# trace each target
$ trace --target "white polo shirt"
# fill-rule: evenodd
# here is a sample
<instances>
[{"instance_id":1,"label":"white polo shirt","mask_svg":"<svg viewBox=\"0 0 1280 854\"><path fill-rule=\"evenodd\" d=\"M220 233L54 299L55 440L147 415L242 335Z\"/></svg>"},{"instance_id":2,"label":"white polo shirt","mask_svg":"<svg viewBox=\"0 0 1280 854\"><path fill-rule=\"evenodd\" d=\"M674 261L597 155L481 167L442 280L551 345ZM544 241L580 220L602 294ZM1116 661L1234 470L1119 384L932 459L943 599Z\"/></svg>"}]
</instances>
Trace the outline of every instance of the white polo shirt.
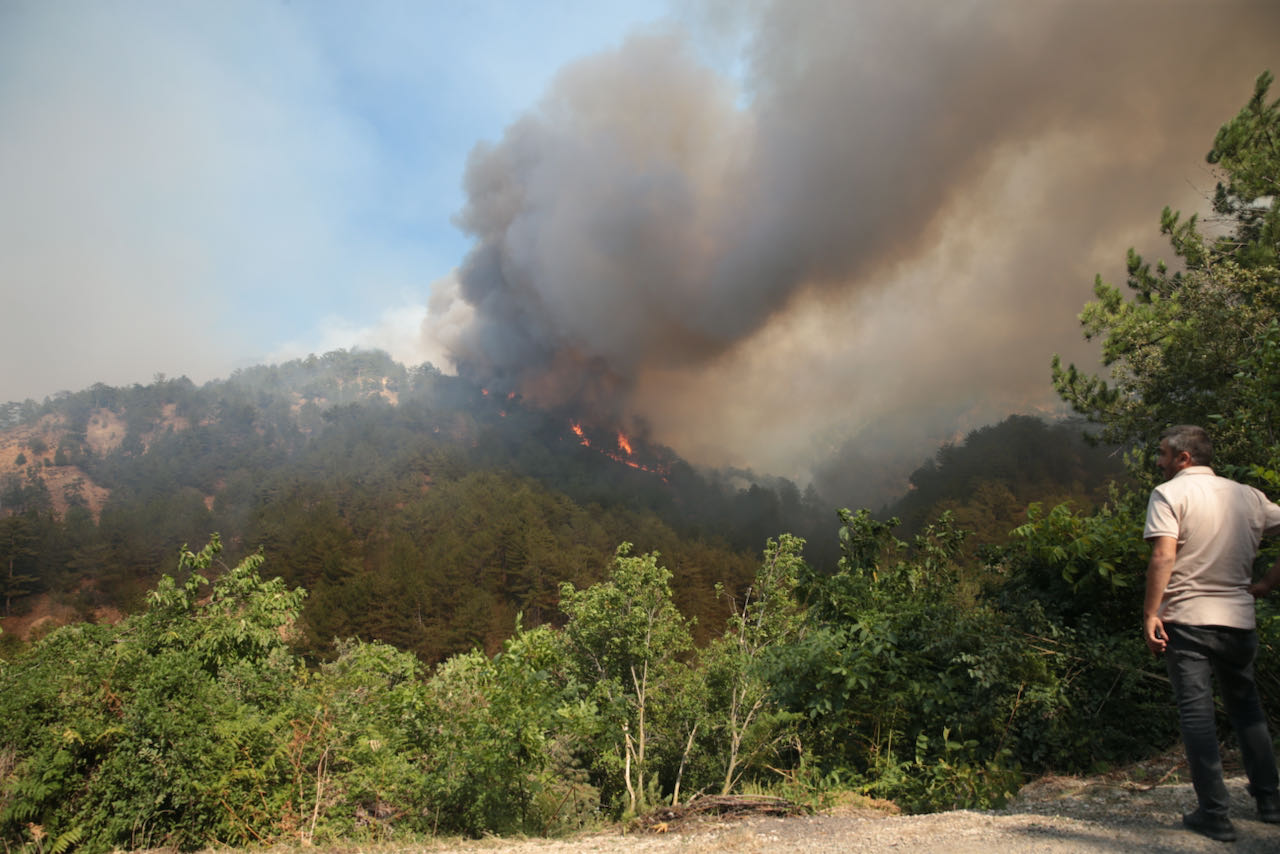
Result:
<instances>
[{"instance_id":1,"label":"white polo shirt","mask_svg":"<svg viewBox=\"0 0 1280 854\"><path fill-rule=\"evenodd\" d=\"M1251 629L1256 627L1254 600L1247 589L1252 579L1252 566L1262 536L1280 532L1280 506L1270 501L1260 490L1217 476L1208 466L1192 466L1181 470L1150 494L1143 538L1176 537L1177 553L1170 581L1164 592L1159 613L1163 620L1188 625L1207 625Z\"/></svg>"}]
</instances>

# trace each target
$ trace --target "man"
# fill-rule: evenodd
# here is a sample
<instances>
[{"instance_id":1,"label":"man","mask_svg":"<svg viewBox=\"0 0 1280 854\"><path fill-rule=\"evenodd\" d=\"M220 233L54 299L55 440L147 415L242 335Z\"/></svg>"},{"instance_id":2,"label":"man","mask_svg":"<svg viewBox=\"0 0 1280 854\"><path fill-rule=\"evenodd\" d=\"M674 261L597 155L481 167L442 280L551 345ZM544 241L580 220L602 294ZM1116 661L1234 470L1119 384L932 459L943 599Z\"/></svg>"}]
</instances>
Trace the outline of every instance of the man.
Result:
<instances>
[{"instance_id":1,"label":"man","mask_svg":"<svg viewBox=\"0 0 1280 854\"><path fill-rule=\"evenodd\" d=\"M1261 821L1280 823L1280 784L1272 744L1254 680L1254 660L1258 646L1253 598L1267 595L1280 581L1280 560L1259 583L1251 585L1252 567L1262 535L1280 533L1280 508L1258 490L1215 475L1210 466L1213 446L1203 428L1181 425L1167 430L1161 438L1157 462L1167 479L1150 496L1143 537L1153 546L1148 568L1144 609L1144 637L1153 654L1166 653L1166 665L1178 706L1181 731L1199 808L1183 816L1184 826L1219 841L1235 840L1218 746L1211 674L1216 674L1223 700L1240 744L1242 758Z\"/></svg>"}]
</instances>

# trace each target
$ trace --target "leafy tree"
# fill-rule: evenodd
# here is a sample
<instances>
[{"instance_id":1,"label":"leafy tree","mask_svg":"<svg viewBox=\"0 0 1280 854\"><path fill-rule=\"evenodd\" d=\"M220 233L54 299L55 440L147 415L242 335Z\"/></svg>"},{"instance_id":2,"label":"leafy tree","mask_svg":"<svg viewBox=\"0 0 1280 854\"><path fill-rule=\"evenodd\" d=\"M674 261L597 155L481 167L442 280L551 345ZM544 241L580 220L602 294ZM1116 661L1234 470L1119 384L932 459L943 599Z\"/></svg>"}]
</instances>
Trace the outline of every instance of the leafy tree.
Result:
<instances>
[{"instance_id":1,"label":"leafy tree","mask_svg":"<svg viewBox=\"0 0 1280 854\"><path fill-rule=\"evenodd\" d=\"M1014 530L1014 541L1001 553L1002 569L1008 578L999 595L1008 608L1021 601L1040 601L1056 623L1073 628L1085 620L1113 632L1122 632L1132 626L1133 616L1140 609L1148 550L1142 538L1142 521L1145 504L1136 493L1117 494L1116 503L1087 514L1062 503L1046 511L1037 503L1028 508L1028 521Z\"/></svg>"},{"instance_id":2,"label":"leafy tree","mask_svg":"<svg viewBox=\"0 0 1280 854\"><path fill-rule=\"evenodd\" d=\"M1236 255L1243 266L1254 268L1277 267L1280 244L1280 208L1274 203L1280 177L1280 100L1267 103L1267 94L1274 77L1270 72L1265 72L1257 79L1253 96L1239 114L1219 130L1207 160L1225 170L1227 181L1218 183L1213 204L1214 212L1234 223L1234 231L1217 239L1216 248L1222 252Z\"/></svg>"},{"instance_id":3,"label":"leafy tree","mask_svg":"<svg viewBox=\"0 0 1280 854\"><path fill-rule=\"evenodd\" d=\"M677 657L691 646L689 627L672 602L669 571L658 564L658 553L631 556L631 543L623 543L618 548L609 580L580 591L570 583L561 585L561 607L568 618L565 631L569 652L580 684L591 686L589 696L600 710L604 753L597 758L607 761L609 771L620 776L626 795L626 810L634 814L652 804L657 781L650 776L650 754L654 742L661 742L665 733L651 731L650 720L655 697L664 693Z\"/></svg>"},{"instance_id":4,"label":"leafy tree","mask_svg":"<svg viewBox=\"0 0 1280 854\"><path fill-rule=\"evenodd\" d=\"M431 798L420 758L429 739L426 692L421 679L421 665L412 655L381 644L349 640L337 642L334 659L321 665L313 674L298 670L287 684L281 685L278 701L265 703L269 750L241 748L258 762L239 761L226 767L220 786L244 792L240 802L254 805L255 788L271 793L264 810L242 829L244 841L249 842L258 828L265 827L309 845L321 840L386 837L394 825L411 832L423 832L432 826L424 808ZM271 685L244 667L246 684L261 691ZM230 733L240 728L233 721L223 722Z\"/></svg>"},{"instance_id":5,"label":"leafy tree","mask_svg":"<svg viewBox=\"0 0 1280 854\"><path fill-rule=\"evenodd\" d=\"M1135 614L1139 614L1148 550L1141 536L1144 498L1136 493L1117 494L1115 503L1087 515L1062 504L1047 511L1033 504L1028 522L1016 529L1013 541L999 552L998 569L1007 579L992 596L1010 632L1037 656L1042 675L1024 691L1026 712L1015 732L1017 754L1028 767L1088 771L1100 765L1126 762L1166 748L1176 737L1176 708L1169 702L1168 683L1163 668L1134 637Z\"/></svg>"},{"instance_id":6,"label":"leafy tree","mask_svg":"<svg viewBox=\"0 0 1280 854\"><path fill-rule=\"evenodd\" d=\"M789 741L792 733L787 714L778 708L766 675L765 662L775 649L798 639L802 623L802 610L796 598L796 587L805 568L802 559L803 541L789 534L767 541L761 565L752 584L739 597L728 595L722 585L716 589L729 598L733 609L723 636L708 647L701 658L704 677L716 698L712 707L712 727L717 733L717 753L724 768L719 790L727 795L738 785L745 771Z\"/></svg>"}]
</instances>

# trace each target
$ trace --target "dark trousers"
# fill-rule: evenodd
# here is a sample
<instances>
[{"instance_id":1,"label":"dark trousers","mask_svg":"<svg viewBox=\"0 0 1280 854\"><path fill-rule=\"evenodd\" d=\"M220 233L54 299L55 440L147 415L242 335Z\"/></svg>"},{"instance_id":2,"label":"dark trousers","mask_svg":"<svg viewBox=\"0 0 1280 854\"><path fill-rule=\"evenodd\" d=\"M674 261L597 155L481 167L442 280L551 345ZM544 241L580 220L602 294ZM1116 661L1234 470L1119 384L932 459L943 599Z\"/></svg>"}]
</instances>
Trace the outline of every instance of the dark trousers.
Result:
<instances>
[{"instance_id":1,"label":"dark trousers","mask_svg":"<svg viewBox=\"0 0 1280 854\"><path fill-rule=\"evenodd\" d=\"M1249 792L1255 797L1276 793L1279 781L1272 743L1254 680L1254 665L1258 644L1256 631L1210 626L1193 626L1165 623L1167 636L1166 665L1178 706L1181 730L1193 784L1201 810L1209 814L1225 816L1228 811L1228 794L1224 783L1216 729L1212 676L1216 676L1226 710L1239 741L1243 764L1250 783Z\"/></svg>"}]
</instances>

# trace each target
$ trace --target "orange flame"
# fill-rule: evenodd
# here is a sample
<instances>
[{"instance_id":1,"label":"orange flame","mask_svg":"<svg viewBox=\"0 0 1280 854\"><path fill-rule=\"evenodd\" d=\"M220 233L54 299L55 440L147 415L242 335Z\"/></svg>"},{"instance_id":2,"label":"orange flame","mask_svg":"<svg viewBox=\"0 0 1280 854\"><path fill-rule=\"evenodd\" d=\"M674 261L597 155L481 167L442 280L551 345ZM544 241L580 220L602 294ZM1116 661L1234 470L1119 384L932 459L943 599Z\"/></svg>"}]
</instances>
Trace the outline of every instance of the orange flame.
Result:
<instances>
[{"instance_id":1,"label":"orange flame","mask_svg":"<svg viewBox=\"0 0 1280 854\"><path fill-rule=\"evenodd\" d=\"M627 436L619 430L617 438L619 452L615 452L604 448L596 448L598 452L617 462L634 469L658 475L663 481L667 482L668 467L660 464L646 465L629 458L633 453L632 446ZM592 447L591 442L579 422L569 421L572 432L579 438L581 446Z\"/></svg>"}]
</instances>

